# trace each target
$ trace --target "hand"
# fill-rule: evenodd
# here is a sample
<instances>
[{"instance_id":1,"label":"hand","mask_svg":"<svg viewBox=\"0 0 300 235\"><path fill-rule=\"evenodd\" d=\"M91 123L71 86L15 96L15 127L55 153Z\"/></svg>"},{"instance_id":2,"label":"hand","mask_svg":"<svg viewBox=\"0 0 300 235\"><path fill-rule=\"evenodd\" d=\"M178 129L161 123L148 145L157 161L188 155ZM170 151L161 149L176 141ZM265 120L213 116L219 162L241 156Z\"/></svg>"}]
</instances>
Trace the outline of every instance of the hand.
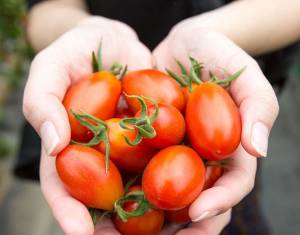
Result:
<instances>
[{"instance_id":1,"label":"hand","mask_svg":"<svg viewBox=\"0 0 300 235\"><path fill-rule=\"evenodd\" d=\"M70 141L70 129L67 114L62 103L65 94L69 86L84 75L92 72L91 61L91 51L97 51L101 38L102 40L102 49L104 68L108 68L114 62L118 62L124 65L127 64L130 69L150 68L151 64L151 55L148 49L138 41L137 37L133 30L124 24L116 21L110 20L100 17L90 17L82 22L75 28L66 33L51 45L36 56L32 63L28 80L25 90L23 104L24 115L39 134L42 140L42 151L40 173L40 178L42 191L55 217L65 234L70 235L90 235L94 234L94 227L88 211L84 205L69 195L65 190L57 174L55 167L55 159L48 155L54 156L62 150Z\"/></svg>"},{"instance_id":2,"label":"hand","mask_svg":"<svg viewBox=\"0 0 300 235\"><path fill-rule=\"evenodd\" d=\"M191 205L189 213L192 220L199 223L191 225L192 229L199 228L199 232L204 225L209 225L208 218L224 213L234 206L252 190L254 183L256 168L256 157L266 156L267 150L269 133L278 114L279 109L275 93L253 58L252 58L225 36L217 32L211 31L206 28L197 27L193 25L192 20L188 20L180 24L174 28L166 39L156 48L153 54L154 60L157 67L162 70L167 68L179 73L179 69L174 59L181 61L187 69L189 66L188 57L189 55L204 63L205 67L203 75L204 79L207 80L209 71L222 77L225 74L221 68L226 69L229 73L233 73L245 66L248 66L238 79L232 82L229 91L240 110L243 126L241 144L234 154L227 169L221 178L217 181L213 187L201 193L197 200ZM184 234L183 231L178 234Z\"/></svg>"}]
</instances>

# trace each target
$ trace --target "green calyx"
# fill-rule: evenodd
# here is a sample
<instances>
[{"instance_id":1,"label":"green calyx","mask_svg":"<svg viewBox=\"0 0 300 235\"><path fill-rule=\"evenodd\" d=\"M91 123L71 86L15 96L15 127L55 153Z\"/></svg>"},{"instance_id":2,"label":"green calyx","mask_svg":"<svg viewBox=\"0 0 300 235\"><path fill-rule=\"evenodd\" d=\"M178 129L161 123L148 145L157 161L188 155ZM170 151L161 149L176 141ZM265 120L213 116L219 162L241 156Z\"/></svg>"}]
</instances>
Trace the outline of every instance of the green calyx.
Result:
<instances>
[{"instance_id":1,"label":"green calyx","mask_svg":"<svg viewBox=\"0 0 300 235\"><path fill-rule=\"evenodd\" d=\"M183 87L188 87L190 93L191 91L192 93L192 85L195 84L199 84L203 83L202 78L202 69L204 68L203 63L200 62L193 58L193 57L189 56L189 59L191 66L189 74L183 65L180 61L176 60L176 62L179 67L181 71L181 75L179 75L168 69L166 69L167 73L173 78ZM243 67L243 68L234 73L234 74L230 75L224 79L220 79L215 75L211 72L209 72L210 76L209 82L210 82L226 87L228 87L232 81L238 78L246 68L247 67Z\"/></svg>"},{"instance_id":2,"label":"green calyx","mask_svg":"<svg viewBox=\"0 0 300 235\"><path fill-rule=\"evenodd\" d=\"M133 146L137 145L141 142L143 137L146 138L153 138L156 136L156 132L152 125L156 120L158 116L159 108L157 102L151 99L146 97L133 95L129 95L125 94L127 97L136 99L140 102L141 108L140 114L139 117L130 117L121 119L119 123L122 128L128 130L136 130L137 134L135 140L131 141L129 140L127 136L124 136L125 139L128 145ZM150 116L148 116L148 109L145 100L147 100L154 104L155 108L155 112Z\"/></svg>"},{"instance_id":3,"label":"green calyx","mask_svg":"<svg viewBox=\"0 0 300 235\"><path fill-rule=\"evenodd\" d=\"M78 144L91 147L94 146L98 145L99 143L103 141L105 143L106 147L106 154L105 152L106 160L106 173L107 173L109 165L110 147L108 136L108 128L107 124L103 121L89 114L85 113L80 114L75 112L71 110L72 113L78 122L82 125L87 128L93 133L93 137L88 143L84 143L71 140L72 145L73 144Z\"/></svg>"},{"instance_id":4,"label":"green calyx","mask_svg":"<svg viewBox=\"0 0 300 235\"><path fill-rule=\"evenodd\" d=\"M101 39L97 55L97 57L95 52L92 52L92 64L93 72L99 72L105 70L103 69L102 50L102 39ZM123 68L124 67L120 64L116 62L114 63L113 63L109 70L111 72L116 76L120 75L118 80L122 80L122 79L125 75L127 71L127 65Z\"/></svg>"},{"instance_id":5,"label":"green calyx","mask_svg":"<svg viewBox=\"0 0 300 235\"><path fill-rule=\"evenodd\" d=\"M127 222L129 218L141 216L145 214L149 209L153 208L151 204L147 201L142 191L133 191L128 193L124 196L116 201L114 207L114 211L123 222ZM123 205L127 202L134 202L138 203L138 205L136 209L132 211L126 211L123 209Z\"/></svg>"},{"instance_id":6,"label":"green calyx","mask_svg":"<svg viewBox=\"0 0 300 235\"><path fill-rule=\"evenodd\" d=\"M202 75L202 69L204 68L203 64L199 62L195 59L193 57L189 56L189 59L191 66L189 73L188 72L180 61L176 60L176 62L179 67L181 71L181 75L179 75L168 69L166 69L167 73L173 78L183 87L188 87L190 92L192 91L192 85L195 84L199 84L203 83L201 79Z\"/></svg>"}]
</instances>

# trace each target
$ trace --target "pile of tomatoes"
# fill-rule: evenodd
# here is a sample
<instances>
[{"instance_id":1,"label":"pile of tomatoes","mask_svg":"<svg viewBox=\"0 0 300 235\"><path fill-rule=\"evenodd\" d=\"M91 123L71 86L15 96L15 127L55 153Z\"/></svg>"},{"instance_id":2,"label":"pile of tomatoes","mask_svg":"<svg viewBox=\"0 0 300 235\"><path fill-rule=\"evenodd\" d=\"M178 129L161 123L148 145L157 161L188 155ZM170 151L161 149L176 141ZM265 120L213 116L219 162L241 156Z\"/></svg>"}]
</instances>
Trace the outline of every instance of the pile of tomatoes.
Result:
<instances>
[{"instance_id":1,"label":"pile of tomatoes","mask_svg":"<svg viewBox=\"0 0 300 235\"><path fill-rule=\"evenodd\" d=\"M67 191L75 198L99 214L110 215L117 229L124 235L153 235L158 233L166 221L177 223L186 223L190 221L188 214L189 205L199 196L202 191L212 186L222 173L223 160L230 157L239 144L241 136L241 121L238 108L224 87L241 74L242 70L221 80L212 74L210 81L204 82L201 79L202 64L190 57L191 67L189 72L177 61L182 74L176 74L168 69L166 73L153 69L126 72L127 69L118 64L113 64L110 70L102 70L101 51L97 56L93 53L93 63L94 73L86 76L70 87L65 96L63 102L69 117L72 141L56 158L56 169Z\"/></svg>"}]
</instances>

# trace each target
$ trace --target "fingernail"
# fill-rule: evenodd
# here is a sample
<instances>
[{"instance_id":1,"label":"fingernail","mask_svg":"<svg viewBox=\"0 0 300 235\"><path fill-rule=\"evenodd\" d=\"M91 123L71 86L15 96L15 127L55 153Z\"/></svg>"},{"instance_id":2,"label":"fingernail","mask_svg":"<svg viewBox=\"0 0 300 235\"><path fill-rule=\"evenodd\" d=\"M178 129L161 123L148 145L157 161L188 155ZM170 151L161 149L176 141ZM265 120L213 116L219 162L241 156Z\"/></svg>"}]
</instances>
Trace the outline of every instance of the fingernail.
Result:
<instances>
[{"instance_id":1,"label":"fingernail","mask_svg":"<svg viewBox=\"0 0 300 235\"><path fill-rule=\"evenodd\" d=\"M204 212L198 217L194 219L192 219L193 222L197 222L203 220L217 215L218 214L220 213L217 211L206 211Z\"/></svg>"},{"instance_id":2,"label":"fingernail","mask_svg":"<svg viewBox=\"0 0 300 235\"><path fill-rule=\"evenodd\" d=\"M40 131L42 142L47 154L47 155L51 155L54 150L58 144L60 140L55 127L53 123L49 121L47 121L42 124Z\"/></svg>"},{"instance_id":3,"label":"fingernail","mask_svg":"<svg viewBox=\"0 0 300 235\"><path fill-rule=\"evenodd\" d=\"M266 157L267 155L268 144L269 132L269 128L267 128L267 126L261 122L256 122L253 126L252 130L251 143L254 148L262 157Z\"/></svg>"}]
</instances>

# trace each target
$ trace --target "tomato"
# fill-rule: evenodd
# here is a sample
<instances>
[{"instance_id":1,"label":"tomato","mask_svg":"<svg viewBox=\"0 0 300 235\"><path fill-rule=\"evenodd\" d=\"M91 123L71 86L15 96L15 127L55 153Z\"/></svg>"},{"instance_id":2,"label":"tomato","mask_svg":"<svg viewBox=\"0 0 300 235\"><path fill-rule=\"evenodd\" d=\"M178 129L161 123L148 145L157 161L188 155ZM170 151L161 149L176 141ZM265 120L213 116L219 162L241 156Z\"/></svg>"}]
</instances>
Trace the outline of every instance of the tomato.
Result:
<instances>
[{"instance_id":1,"label":"tomato","mask_svg":"<svg viewBox=\"0 0 300 235\"><path fill-rule=\"evenodd\" d=\"M169 146L179 144L183 140L185 133L185 121L183 115L173 106L161 104L158 105L159 109L158 114L156 121L152 125L155 130L156 134L155 138L148 139L144 138L144 143L152 147L161 149ZM148 107L148 115L150 116L155 113L155 106L153 105ZM140 115L139 111L136 116Z\"/></svg>"},{"instance_id":2,"label":"tomato","mask_svg":"<svg viewBox=\"0 0 300 235\"><path fill-rule=\"evenodd\" d=\"M180 224L184 224L190 222L191 220L189 216L189 206L187 206L182 209L173 211L165 211L165 216L167 219L169 221L173 223Z\"/></svg>"},{"instance_id":3,"label":"tomato","mask_svg":"<svg viewBox=\"0 0 300 235\"><path fill-rule=\"evenodd\" d=\"M193 148L204 158L208 160L218 160L228 158L236 149L240 143L241 135L241 120L238 108L226 90L218 85L210 82L206 82L198 86L190 96L186 110L186 123L189 140Z\"/></svg>"},{"instance_id":4,"label":"tomato","mask_svg":"<svg viewBox=\"0 0 300 235\"><path fill-rule=\"evenodd\" d=\"M113 73L106 71L101 71L88 76L80 80L71 86L65 95L63 103L68 113L70 123L71 127L71 136L73 140L82 142L86 142L92 138L93 136L87 129L79 123L73 115L71 111L72 110L79 113L85 112L94 116L100 119L105 120L110 118L114 116L116 111L117 105L121 91L121 83L116 77Z\"/></svg>"},{"instance_id":5,"label":"tomato","mask_svg":"<svg viewBox=\"0 0 300 235\"><path fill-rule=\"evenodd\" d=\"M142 185L145 196L149 202L158 208L166 210L178 210L187 206L196 199L196 198L200 193L203 187L205 179L205 168L203 162L197 153L191 148L181 145L177 145L166 148L157 153L150 161L145 169L142 181Z\"/></svg>"},{"instance_id":6,"label":"tomato","mask_svg":"<svg viewBox=\"0 0 300 235\"><path fill-rule=\"evenodd\" d=\"M128 145L128 144L125 140L124 136L127 136L130 141L134 140L136 136L136 130L128 130L124 129L119 125L120 119L118 118L113 118L106 121L108 128L108 136L110 147L110 158L118 167L131 172L141 172L145 167L149 161L155 154L155 150L149 147L142 143L138 145L132 146ZM100 151L105 154L106 147L104 142L100 142Z\"/></svg>"},{"instance_id":7,"label":"tomato","mask_svg":"<svg viewBox=\"0 0 300 235\"><path fill-rule=\"evenodd\" d=\"M123 78L122 83L123 90L126 94L131 95L135 95L144 96L152 99L159 103L167 104L168 105L172 105L182 112L185 106L185 102L183 94L180 86L168 75L160 71L152 69L148 69L146 70L142 70L130 72L126 74ZM140 110L140 103L135 99L131 99L126 97L127 102L131 110L135 113Z\"/></svg>"},{"instance_id":8,"label":"tomato","mask_svg":"<svg viewBox=\"0 0 300 235\"><path fill-rule=\"evenodd\" d=\"M113 217L113 222L115 226L122 235L157 235L161 229L163 225L164 221L164 213L162 210L154 209L149 209L144 215L136 217L132 217L127 220L127 222L124 222L119 218L115 215ZM123 207L124 210L129 212L134 210L139 206L138 202L133 202L129 201L124 204ZM134 186L129 189L130 193L132 191L137 191L137 190L141 191L141 187L139 186Z\"/></svg>"},{"instance_id":9,"label":"tomato","mask_svg":"<svg viewBox=\"0 0 300 235\"><path fill-rule=\"evenodd\" d=\"M212 187L216 181L220 178L223 173L224 169L223 167L215 166L207 166L206 168L206 172L205 183L203 189L204 190ZM214 163L217 164L217 162Z\"/></svg>"},{"instance_id":10,"label":"tomato","mask_svg":"<svg viewBox=\"0 0 300 235\"><path fill-rule=\"evenodd\" d=\"M123 94L121 94L119 99L117 108L117 112L115 117L119 118L130 117L134 116L129 108L125 98Z\"/></svg>"},{"instance_id":11,"label":"tomato","mask_svg":"<svg viewBox=\"0 0 300 235\"><path fill-rule=\"evenodd\" d=\"M187 103L190 97L190 96L193 92L199 85L195 83L192 84L191 92L190 89L187 87L182 88L186 103Z\"/></svg>"},{"instance_id":12,"label":"tomato","mask_svg":"<svg viewBox=\"0 0 300 235\"><path fill-rule=\"evenodd\" d=\"M121 176L113 162L109 161L109 168L107 174L105 171L105 156L101 153L92 148L79 145L68 145L63 151L59 153L56 159L56 168L59 176L68 191L72 196L88 206L94 208L109 210L114 209L114 202L123 195L123 186Z\"/></svg>"}]
</instances>

